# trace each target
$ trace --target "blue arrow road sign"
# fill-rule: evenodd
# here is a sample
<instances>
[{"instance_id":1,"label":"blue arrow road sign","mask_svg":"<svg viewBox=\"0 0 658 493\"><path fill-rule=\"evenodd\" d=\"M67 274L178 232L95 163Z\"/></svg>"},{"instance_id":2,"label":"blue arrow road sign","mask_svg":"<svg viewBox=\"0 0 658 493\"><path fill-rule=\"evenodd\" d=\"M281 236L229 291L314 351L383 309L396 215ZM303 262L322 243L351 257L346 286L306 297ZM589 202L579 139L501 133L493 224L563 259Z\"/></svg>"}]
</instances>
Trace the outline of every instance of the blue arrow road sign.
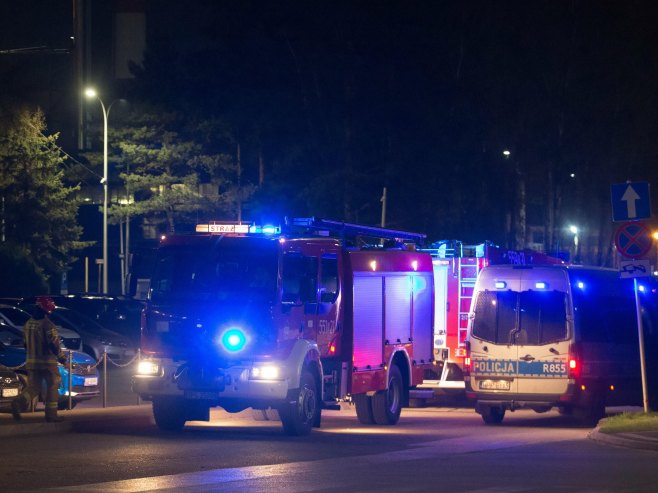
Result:
<instances>
[{"instance_id":1,"label":"blue arrow road sign","mask_svg":"<svg viewBox=\"0 0 658 493\"><path fill-rule=\"evenodd\" d=\"M611 189L613 216L613 221L632 221L636 220L647 219L651 217L651 208L649 186L649 182L626 182L628 183L615 184L611 185Z\"/></svg>"}]
</instances>

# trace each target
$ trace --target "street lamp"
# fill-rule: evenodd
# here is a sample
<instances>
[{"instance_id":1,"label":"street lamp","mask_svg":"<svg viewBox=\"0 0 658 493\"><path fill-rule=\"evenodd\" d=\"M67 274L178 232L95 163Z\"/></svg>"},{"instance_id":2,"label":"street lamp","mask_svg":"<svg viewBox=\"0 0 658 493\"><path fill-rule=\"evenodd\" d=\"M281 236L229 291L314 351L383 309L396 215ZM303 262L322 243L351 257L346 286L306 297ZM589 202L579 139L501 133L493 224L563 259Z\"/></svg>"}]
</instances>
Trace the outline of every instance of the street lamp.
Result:
<instances>
[{"instance_id":1,"label":"street lamp","mask_svg":"<svg viewBox=\"0 0 658 493\"><path fill-rule=\"evenodd\" d=\"M570 232L574 235L574 261L576 261L578 253L578 227L574 225L570 225L569 228Z\"/></svg>"},{"instance_id":2,"label":"street lamp","mask_svg":"<svg viewBox=\"0 0 658 493\"><path fill-rule=\"evenodd\" d=\"M656 249L656 264L653 269L653 274L654 276L658 276L658 231L654 231L652 235L651 236L653 239L654 248Z\"/></svg>"},{"instance_id":3,"label":"street lamp","mask_svg":"<svg viewBox=\"0 0 658 493\"><path fill-rule=\"evenodd\" d=\"M108 197L108 138L107 134L108 126L108 112L102 100L93 88L87 88L85 91L85 96L90 99L97 98L101 106L104 120L103 135L103 177L101 181L104 190L103 209L103 282L102 293L108 294L108 230L107 219Z\"/></svg>"}]
</instances>

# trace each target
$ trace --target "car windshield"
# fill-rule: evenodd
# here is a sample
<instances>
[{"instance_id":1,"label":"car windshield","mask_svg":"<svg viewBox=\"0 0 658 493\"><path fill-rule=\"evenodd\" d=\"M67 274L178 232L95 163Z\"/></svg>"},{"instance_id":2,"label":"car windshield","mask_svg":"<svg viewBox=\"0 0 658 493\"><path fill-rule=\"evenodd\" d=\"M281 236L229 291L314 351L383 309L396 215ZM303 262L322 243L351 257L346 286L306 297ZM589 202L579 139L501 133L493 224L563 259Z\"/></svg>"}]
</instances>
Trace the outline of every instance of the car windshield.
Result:
<instances>
[{"instance_id":1,"label":"car windshield","mask_svg":"<svg viewBox=\"0 0 658 493\"><path fill-rule=\"evenodd\" d=\"M17 334L4 326L0 326L0 342L8 346L23 346L22 336Z\"/></svg>"},{"instance_id":2,"label":"car windshield","mask_svg":"<svg viewBox=\"0 0 658 493\"><path fill-rule=\"evenodd\" d=\"M156 302L179 301L221 301L259 299L273 299L276 293L277 277L277 261L276 250L268 244L266 248L252 248L234 243L233 244L212 249L204 246L167 247L160 250L151 284L150 299Z\"/></svg>"},{"instance_id":3,"label":"car windshield","mask_svg":"<svg viewBox=\"0 0 658 493\"><path fill-rule=\"evenodd\" d=\"M494 343L507 344L514 342L524 345L540 345L567 339L567 325L566 321L567 305L566 293L557 291L525 291L520 293L513 291L483 291L477 296L472 327L472 336Z\"/></svg>"},{"instance_id":4,"label":"car windshield","mask_svg":"<svg viewBox=\"0 0 658 493\"><path fill-rule=\"evenodd\" d=\"M51 320L57 324L71 329L91 332L98 333L104 330L102 326L93 320L80 313L73 310L58 308L50 316Z\"/></svg>"},{"instance_id":5,"label":"car windshield","mask_svg":"<svg viewBox=\"0 0 658 493\"><path fill-rule=\"evenodd\" d=\"M0 313L15 326L24 326L24 325L30 317L30 315L22 310L12 307L0 307Z\"/></svg>"}]
</instances>

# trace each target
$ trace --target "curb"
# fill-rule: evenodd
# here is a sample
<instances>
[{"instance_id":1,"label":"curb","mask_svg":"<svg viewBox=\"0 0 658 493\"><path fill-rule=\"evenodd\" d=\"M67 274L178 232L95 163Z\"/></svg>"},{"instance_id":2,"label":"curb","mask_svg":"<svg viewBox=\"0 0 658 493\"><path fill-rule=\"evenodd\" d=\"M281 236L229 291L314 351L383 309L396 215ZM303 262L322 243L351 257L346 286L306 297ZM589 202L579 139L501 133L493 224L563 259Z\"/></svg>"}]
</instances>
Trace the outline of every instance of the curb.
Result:
<instances>
[{"instance_id":1,"label":"curb","mask_svg":"<svg viewBox=\"0 0 658 493\"><path fill-rule=\"evenodd\" d=\"M151 427L154 423L150 407L134 408L130 406L118 408L104 408L60 413L63 421L56 423L48 423L43 420L43 414L37 412L33 415L24 415L23 420L19 422L2 420L0 424L0 437L39 435L76 431L85 432L104 431L121 427Z\"/></svg>"},{"instance_id":2,"label":"curb","mask_svg":"<svg viewBox=\"0 0 658 493\"><path fill-rule=\"evenodd\" d=\"M622 447L655 451L658 451L658 441L654 438L643 435L639 433L601 433L598 425L589 433L588 437L592 440L603 444Z\"/></svg>"},{"instance_id":3,"label":"curb","mask_svg":"<svg viewBox=\"0 0 658 493\"><path fill-rule=\"evenodd\" d=\"M22 421L18 422L12 420L11 415L4 419L0 419L0 438L4 437L38 435L73 432L90 433L156 427L151 406L125 406L105 408L98 408L76 409L69 412L65 411L59 412L64 421L56 423L48 423L44 421L43 413L39 412L23 415ZM211 412L211 419L209 423L199 422L191 426L213 426L220 422L245 420L254 421L278 421L278 415L270 412L266 413L249 409L236 413L230 413L215 407Z\"/></svg>"},{"instance_id":4,"label":"curb","mask_svg":"<svg viewBox=\"0 0 658 493\"><path fill-rule=\"evenodd\" d=\"M0 437L19 436L25 436L37 434L46 434L70 431L73 427L73 422L63 421L58 423L37 422L27 423L17 422L14 424L0 426Z\"/></svg>"}]
</instances>

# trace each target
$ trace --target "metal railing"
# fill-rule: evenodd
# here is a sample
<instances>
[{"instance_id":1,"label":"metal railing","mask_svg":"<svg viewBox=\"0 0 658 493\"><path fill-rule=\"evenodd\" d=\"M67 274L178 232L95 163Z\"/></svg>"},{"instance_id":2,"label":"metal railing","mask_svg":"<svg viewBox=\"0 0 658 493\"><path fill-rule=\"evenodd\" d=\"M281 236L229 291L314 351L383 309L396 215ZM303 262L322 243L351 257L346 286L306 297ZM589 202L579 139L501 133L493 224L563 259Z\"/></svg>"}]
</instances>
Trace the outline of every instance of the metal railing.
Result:
<instances>
[{"instance_id":1,"label":"metal railing","mask_svg":"<svg viewBox=\"0 0 658 493\"><path fill-rule=\"evenodd\" d=\"M125 368L140 360L141 354L141 350L137 349L136 353L129 361L121 363L110 358L105 350L100 358L95 363L87 365L89 370L96 369L102 364L102 407L106 409L107 405L108 371L108 362L113 366L119 368ZM67 410L73 409L73 393L72 389L73 385L73 360L72 356L73 350L66 350L68 356L66 366L68 372L67 381ZM0 367L15 371L19 370L25 366L25 361L19 365L14 367L2 365ZM138 398L138 404L141 404L141 399Z\"/></svg>"}]
</instances>

